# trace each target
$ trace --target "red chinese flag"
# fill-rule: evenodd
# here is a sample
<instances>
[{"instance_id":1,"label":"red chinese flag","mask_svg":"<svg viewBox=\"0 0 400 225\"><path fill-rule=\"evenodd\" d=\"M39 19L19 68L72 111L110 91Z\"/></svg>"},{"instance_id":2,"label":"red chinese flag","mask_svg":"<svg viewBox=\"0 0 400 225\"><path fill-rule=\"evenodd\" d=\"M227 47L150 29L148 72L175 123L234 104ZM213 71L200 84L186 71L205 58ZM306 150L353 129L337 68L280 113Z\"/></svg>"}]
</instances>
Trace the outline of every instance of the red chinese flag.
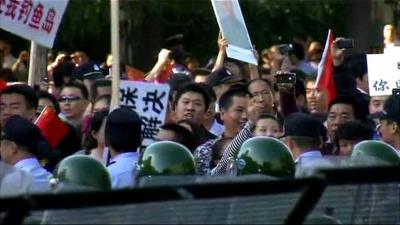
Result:
<instances>
[{"instance_id":1,"label":"red chinese flag","mask_svg":"<svg viewBox=\"0 0 400 225\"><path fill-rule=\"evenodd\" d=\"M145 80L144 75L145 75L144 72L141 71L131 66L127 65L125 65L125 69L127 77L128 80L137 81L143 81Z\"/></svg>"},{"instance_id":2,"label":"red chinese flag","mask_svg":"<svg viewBox=\"0 0 400 225\"><path fill-rule=\"evenodd\" d=\"M329 30L328 33L327 39L325 44L325 48L320 62L318 66L318 74L315 85L318 89L326 92L327 96L328 104L337 96L336 88L334 80L333 65L333 59L331 49L334 38L331 30Z\"/></svg>"},{"instance_id":3,"label":"red chinese flag","mask_svg":"<svg viewBox=\"0 0 400 225\"><path fill-rule=\"evenodd\" d=\"M171 75L173 74L173 65L169 63L165 65L164 69L160 74L157 80L155 80L159 83L166 83Z\"/></svg>"},{"instance_id":4,"label":"red chinese flag","mask_svg":"<svg viewBox=\"0 0 400 225\"><path fill-rule=\"evenodd\" d=\"M47 140L50 145L52 149L55 149L56 147L67 134L69 130L69 128L58 116L50 107L45 107L45 108L41 113L35 122L36 126L40 129L42 134L46 140Z\"/></svg>"},{"instance_id":5,"label":"red chinese flag","mask_svg":"<svg viewBox=\"0 0 400 225\"><path fill-rule=\"evenodd\" d=\"M7 82L3 80L0 80L0 92L4 90L7 86Z\"/></svg>"}]
</instances>

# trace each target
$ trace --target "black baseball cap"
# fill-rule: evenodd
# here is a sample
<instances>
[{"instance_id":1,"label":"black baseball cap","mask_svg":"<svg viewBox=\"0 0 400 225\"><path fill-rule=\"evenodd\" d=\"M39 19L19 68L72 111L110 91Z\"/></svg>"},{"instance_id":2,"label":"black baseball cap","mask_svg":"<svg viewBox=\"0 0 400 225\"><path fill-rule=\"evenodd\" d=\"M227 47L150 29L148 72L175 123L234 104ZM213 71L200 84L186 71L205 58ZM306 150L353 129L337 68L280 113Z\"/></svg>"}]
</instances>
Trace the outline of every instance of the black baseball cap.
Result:
<instances>
[{"instance_id":1,"label":"black baseball cap","mask_svg":"<svg viewBox=\"0 0 400 225\"><path fill-rule=\"evenodd\" d=\"M212 72L211 73L207 78L206 83L209 87L214 87L223 84L228 84L232 83L241 82L245 83L247 81L242 77L233 73L232 71L225 67L224 67L220 69Z\"/></svg>"},{"instance_id":2,"label":"black baseball cap","mask_svg":"<svg viewBox=\"0 0 400 225\"><path fill-rule=\"evenodd\" d=\"M391 95L385 102L384 104L383 111L376 113L372 114L371 117L371 118L384 120L389 120L400 124L400 96L395 95Z\"/></svg>"},{"instance_id":3,"label":"black baseball cap","mask_svg":"<svg viewBox=\"0 0 400 225\"><path fill-rule=\"evenodd\" d=\"M20 146L25 147L32 153L35 154L38 152L38 144L45 141L38 127L30 121L18 115L13 115L7 119L4 125L1 138L15 143Z\"/></svg>"},{"instance_id":4,"label":"black baseball cap","mask_svg":"<svg viewBox=\"0 0 400 225\"><path fill-rule=\"evenodd\" d=\"M285 119L284 124L284 136L295 136L314 137L318 137L323 135L323 128L324 130L323 124L320 120L308 114L302 113L292 113Z\"/></svg>"}]
</instances>

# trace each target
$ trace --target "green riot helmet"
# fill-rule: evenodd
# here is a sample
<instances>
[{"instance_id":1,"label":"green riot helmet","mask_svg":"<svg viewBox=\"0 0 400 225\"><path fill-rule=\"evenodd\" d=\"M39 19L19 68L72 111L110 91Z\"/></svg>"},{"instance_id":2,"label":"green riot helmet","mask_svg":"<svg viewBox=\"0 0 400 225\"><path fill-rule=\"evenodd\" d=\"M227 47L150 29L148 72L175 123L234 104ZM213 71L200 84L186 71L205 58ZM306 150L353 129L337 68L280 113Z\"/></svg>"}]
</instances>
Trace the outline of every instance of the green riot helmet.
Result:
<instances>
[{"instance_id":1,"label":"green riot helmet","mask_svg":"<svg viewBox=\"0 0 400 225\"><path fill-rule=\"evenodd\" d=\"M241 147L239 151L236 159L237 175L256 174L262 174L280 178L287 177L294 177L295 167L294 162L292 154L287 146L282 142L277 139L269 137L253 137L244 142Z\"/></svg>"},{"instance_id":2,"label":"green riot helmet","mask_svg":"<svg viewBox=\"0 0 400 225\"><path fill-rule=\"evenodd\" d=\"M162 141L154 143L148 145L139 159L138 164L139 176L174 175L192 175L196 174L196 168L194 159L192 153L184 146L178 143L170 141Z\"/></svg>"},{"instance_id":3,"label":"green riot helmet","mask_svg":"<svg viewBox=\"0 0 400 225\"><path fill-rule=\"evenodd\" d=\"M379 165L391 165L396 166L400 165L400 157L397 151L393 147L388 144L381 141L373 140L367 140L359 143L355 145L350 158L350 161L353 166L359 166L366 165L364 166Z\"/></svg>"},{"instance_id":4,"label":"green riot helmet","mask_svg":"<svg viewBox=\"0 0 400 225\"><path fill-rule=\"evenodd\" d=\"M95 159L88 156L82 155L73 155L63 159L57 166L55 169L54 174L55 179L59 182L81 186L85 186L99 190L111 190L111 179L109 174L105 166Z\"/></svg>"}]
</instances>

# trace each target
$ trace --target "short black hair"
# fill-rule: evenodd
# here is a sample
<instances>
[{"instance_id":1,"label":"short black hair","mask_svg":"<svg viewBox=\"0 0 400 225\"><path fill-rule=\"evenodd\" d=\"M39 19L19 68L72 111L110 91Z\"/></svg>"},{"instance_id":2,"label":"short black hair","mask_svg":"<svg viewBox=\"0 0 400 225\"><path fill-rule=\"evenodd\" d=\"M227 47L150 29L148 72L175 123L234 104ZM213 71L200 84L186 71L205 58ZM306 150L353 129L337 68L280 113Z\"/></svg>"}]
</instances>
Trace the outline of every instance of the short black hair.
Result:
<instances>
[{"instance_id":1,"label":"short black hair","mask_svg":"<svg viewBox=\"0 0 400 225\"><path fill-rule=\"evenodd\" d=\"M28 109L34 109L36 110L38 105L38 101L39 99L37 94L34 89L30 86L25 84L17 84L6 87L0 94L0 96L6 94L18 94L24 96L24 97L26 101L27 105L26 105Z\"/></svg>"},{"instance_id":2,"label":"short black hair","mask_svg":"<svg viewBox=\"0 0 400 225\"><path fill-rule=\"evenodd\" d=\"M96 79L91 85L91 99L94 103L94 100L98 97L97 94L97 88L100 87L111 87L112 83L112 81L107 79Z\"/></svg>"},{"instance_id":3,"label":"short black hair","mask_svg":"<svg viewBox=\"0 0 400 225\"><path fill-rule=\"evenodd\" d=\"M373 129L359 121L348 121L338 126L338 128L336 132L336 137L337 141L340 140L368 140L372 139L373 135Z\"/></svg>"},{"instance_id":4,"label":"short black hair","mask_svg":"<svg viewBox=\"0 0 400 225\"><path fill-rule=\"evenodd\" d=\"M111 95L107 94L103 95L98 96L96 99L94 99L93 103L92 108L92 110L96 102L104 100L110 105L111 103Z\"/></svg>"},{"instance_id":5,"label":"short black hair","mask_svg":"<svg viewBox=\"0 0 400 225\"><path fill-rule=\"evenodd\" d=\"M174 132L175 136L173 140L169 140L181 144L188 148L191 152L193 152L197 146L196 145L194 138L190 131L186 128L180 125L173 123L168 123L170 124L165 124L161 126L160 125L160 129L166 130Z\"/></svg>"},{"instance_id":6,"label":"short black hair","mask_svg":"<svg viewBox=\"0 0 400 225\"><path fill-rule=\"evenodd\" d=\"M361 115L361 113L359 109L359 104L352 98L345 96L337 96L337 97L333 99L329 105L328 109L328 113L333 105L340 104L344 104L352 106L355 118L358 120L365 121L365 117Z\"/></svg>"},{"instance_id":7,"label":"short black hair","mask_svg":"<svg viewBox=\"0 0 400 225\"><path fill-rule=\"evenodd\" d=\"M232 88L222 94L219 100L219 106L221 110L227 110L232 106L234 97L250 97L250 94L246 89L242 88Z\"/></svg>"},{"instance_id":8,"label":"short black hair","mask_svg":"<svg viewBox=\"0 0 400 225\"><path fill-rule=\"evenodd\" d=\"M127 152L131 151L136 152L140 146L142 142L142 134L141 129L143 122L139 115L134 111L130 109L125 107L121 107L112 111L107 118L105 129L105 141L111 148L117 152Z\"/></svg>"},{"instance_id":9,"label":"short black hair","mask_svg":"<svg viewBox=\"0 0 400 225\"><path fill-rule=\"evenodd\" d=\"M308 148L319 149L322 141L321 138L322 137L316 137L298 136L291 136L292 140L295 142L298 147L303 148Z\"/></svg>"},{"instance_id":10,"label":"short black hair","mask_svg":"<svg viewBox=\"0 0 400 225\"><path fill-rule=\"evenodd\" d=\"M86 86L81 83L74 81L70 82L69 82L63 87L62 87L61 91L66 88L76 88L80 90L83 98L85 98L87 101L89 98L89 94L87 89Z\"/></svg>"},{"instance_id":11,"label":"short black hair","mask_svg":"<svg viewBox=\"0 0 400 225\"><path fill-rule=\"evenodd\" d=\"M278 124L280 129L284 128L283 127L283 121L278 118L275 116L271 114L267 113L262 113L257 119L257 123L258 121L258 120L265 119L270 119L275 120Z\"/></svg>"},{"instance_id":12,"label":"short black hair","mask_svg":"<svg viewBox=\"0 0 400 225\"><path fill-rule=\"evenodd\" d=\"M64 83L64 78L71 78L75 67L74 63L73 63L70 61L65 61L65 62L60 64L53 68L53 77L54 83L56 87L61 87Z\"/></svg>"},{"instance_id":13,"label":"short black hair","mask_svg":"<svg viewBox=\"0 0 400 225\"><path fill-rule=\"evenodd\" d=\"M247 90L250 91L249 89L250 85L259 81L265 82L267 84L271 91L273 90L273 86L271 82L269 80L261 78L258 78L251 80L247 83L246 87L247 85Z\"/></svg>"},{"instance_id":14,"label":"short black hair","mask_svg":"<svg viewBox=\"0 0 400 225\"><path fill-rule=\"evenodd\" d=\"M209 107L211 100L210 94L207 91L202 85L192 82L184 84L181 88L178 89L176 94L174 98L173 105L174 111L176 107L178 102L182 95L186 94L184 93L193 92L202 95L203 99L204 99L205 107L204 111L206 111Z\"/></svg>"},{"instance_id":15,"label":"short black hair","mask_svg":"<svg viewBox=\"0 0 400 225\"><path fill-rule=\"evenodd\" d=\"M46 91L42 90L41 89L38 93L38 99L43 99L41 98L49 99L52 103L54 107L54 109L57 114L61 112L59 104L55 96Z\"/></svg>"}]
</instances>

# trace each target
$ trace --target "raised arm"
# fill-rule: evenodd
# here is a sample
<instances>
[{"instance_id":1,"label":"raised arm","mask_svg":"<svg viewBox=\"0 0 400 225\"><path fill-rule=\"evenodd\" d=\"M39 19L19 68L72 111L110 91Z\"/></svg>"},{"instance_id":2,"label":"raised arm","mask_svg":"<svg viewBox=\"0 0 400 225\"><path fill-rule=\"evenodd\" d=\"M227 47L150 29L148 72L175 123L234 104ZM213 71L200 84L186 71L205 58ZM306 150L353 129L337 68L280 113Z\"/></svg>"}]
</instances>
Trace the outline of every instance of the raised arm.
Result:
<instances>
[{"instance_id":1,"label":"raised arm","mask_svg":"<svg viewBox=\"0 0 400 225\"><path fill-rule=\"evenodd\" d=\"M153 81L157 80L160 74L163 70L166 64L170 62L170 57L171 51L166 49L162 49L159 53L158 55L158 59L156 63L152 69L147 75L146 73L145 80L148 81Z\"/></svg>"},{"instance_id":2,"label":"raised arm","mask_svg":"<svg viewBox=\"0 0 400 225\"><path fill-rule=\"evenodd\" d=\"M212 72L218 70L222 69L224 65L224 61L226 56L226 48L228 44L226 39L223 37L221 31L218 36L218 40L217 41L218 45L218 49L219 49L216 61L214 67L212 68Z\"/></svg>"}]
</instances>

